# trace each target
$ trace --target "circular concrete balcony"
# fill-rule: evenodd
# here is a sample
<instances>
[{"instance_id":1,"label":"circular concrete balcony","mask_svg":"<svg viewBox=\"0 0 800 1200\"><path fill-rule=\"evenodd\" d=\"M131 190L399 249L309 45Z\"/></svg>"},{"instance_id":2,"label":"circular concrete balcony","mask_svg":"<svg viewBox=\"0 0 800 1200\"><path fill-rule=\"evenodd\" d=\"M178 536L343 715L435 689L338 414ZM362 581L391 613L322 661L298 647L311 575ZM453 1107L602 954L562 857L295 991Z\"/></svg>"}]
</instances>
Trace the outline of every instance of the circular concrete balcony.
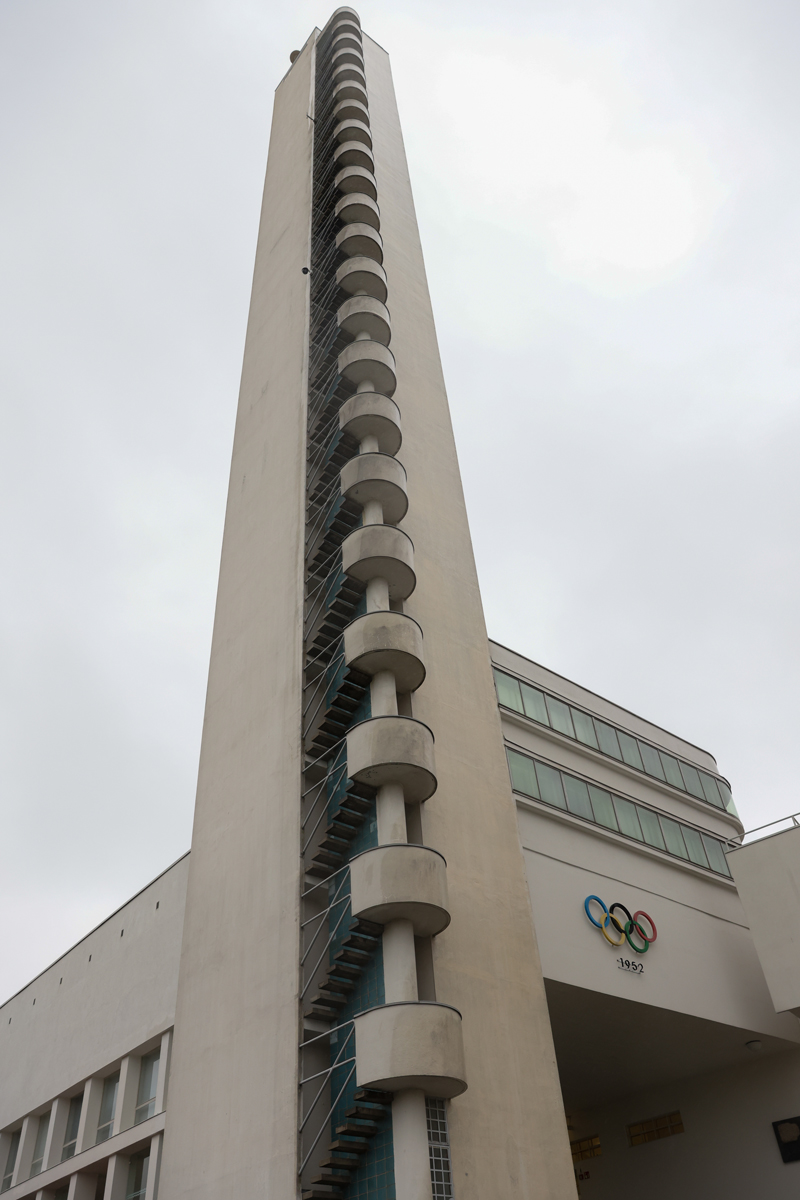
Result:
<instances>
[{"instance_id":1,"label":"circular concrete balcony","mask_svg":"<svg viewBox=\"0 0 800 1200\"><path fill-rule=\"evenodd\" d=\"M343 196L337 203L335 209L335 215L346 223L362 223L370 225L376 229L380 229L380 215L379 208L375 200L362 193L350 193Z\"/></svg>"},{"instance_id":2,"label":"circular concrete balcony","mask_svg":"<svg viewBox=\"0 0 800 1200\"><path fill-rule=\"evenodd\" d=\"M396 526L377 524L357 527L342 542L342 562L344 573L365 583L376 577L387 580L390 599L405 600L412 594L416 585L416 578L414 570L413 544L407 534Z\"/></svg>"},{"instance_id":3,"label":"circular concrete balcony","mask_svg":"<svg viewBox=\"0 0 800 1200\"><path fill-rule=\"evenodd\" d=\"M334 152L334 163L338 169L347 166L357 166L365 169L374 175L374 158L371 150L362 142L351 141L340 144Z\"/></svg>"},{"instance_id":4,"label":"circular concrete balcony","mask_svg":"<svg viewBox=\"0 0 800 1200\"><path fill-rule=\"evenodd\" d=\"M350 860L352 916L383 925L395 920L408 920L412 922L415 936L436 936L450 924L446 875L446 863L442 855L428 847L405 843L381 846L365 851Z\"/></svg>"},{"instance_id":5,"label":"circular concrete balcony","mask_svg":"<svg viewBox=\"0 0 800 1200\"><path fill-rule=\"evenodd\" d=\"M356 1074L358 1087L381 1089L394 1092L410 1088L423 1090L427 1096L450 1098L462 1094L467 1088L460 1012L446 1005L422 1002L390 1004L368 1010L355 1018Z\"/></svg>"},{"instance_id":6,"label":"circular concrete balcony","mask_svg":"<svg viewBox=\"0 0 800 1200\"><path fill-rule=\"evenodd\" d=\"M379 452L394 456L400 448L402 441L400 411L394 400L375 392L360 392L350 397L342 406L339 413L339 428L350 435L359 443L368 437L375 437L378 442Z\"/></svg>"},{"instance_id":7,"label":"circular concrete balcony","mask_svg":"<svg viewBox=\"0 0 800 1200\"><path fill-rule=\"evenodd\" d=\"M345 49L351 49L357 51L361 56L363 63L363 45L360 31L356 31L355 26L348 26L341 22L339 27L333 31L331 43L331 51L334 52Z\"/></svg>"},{"instance_id":8,"label":"circular concrete balcony","mask_svg":"<svg viewBox=\"0 0 800 1200\"><path fill-rule=\"evenodd\" d=\"M369 340L357 340L345 348L338 356L338 373L356 385L370 383L374 389L392 397L397 385L394 356L389 349L380 343Z\"/></svg>"},{"instance_id":9,"label":"circular concrete balcony","mask_svg":"<svg viewBox=\"0 0 800 1200\"><path fill-rule=\"evenodd\" d=\"M360 17L357 11L353 8L349 6L339 6L333 13L329 19L329 24L337 23L341 20L350 20L360 29Z\"/></svg>"},{"instance_id":10,"label":"circular concrete balcony","mask_svg":"<svg viewBox=\"0 0 800 1200\"><path fill-rule=\"evenodd\" d=\"M379 453L358 454L343 465L340 474L341 493L363 507L370 501L378 501L383 507L383 519L386 524L395 525L405 517L408 507L406 471L395 457Z\"/></svg>"},{"instance_id":11,"label":"circular concrete balcony","mask_svg":"<svg viewBox=\"0 0 800 1200\"><path fill-rule=\"evenodd\" d=\"M373 340L388 346L391 339L391 320L389 312L384 303L368 295L357 295L346 301L338 310L337 317L339 328L354 338L361 333L365 333Z\"/></svg>"},{"instance_id":12,"label":"circular concrete balcony","mask_svg":"<svg viewBox=\"0 0 800 1200\"><path fill-rule=\"evenodd\" d=\"M335 127L333 133L334 139L339 142L350 141L361 141L372 149L372 136L369 126L359 119L347 119L339 122Z\"/></svg>"},{"instance_id":13,"label":"circular concrete balcony","mask_svg":"<svg viewBox=\"0 0 800 1200\"><path fill-rule=\"evenodd\" d=\"M356 49L347 47L334 49L331 55L331 63L334 69L341 64L355 65L363 71L364 67L364 61L362 52L360 47Z\"/></svg>"},{"instance_id":14,"label":"circular concrete balcony","mask_svg":"<svg viewBox=\"0 0 800 1200\"><path fill-rule=\"evenodd\" d=\"M369 225L362 223L354 223L344 226L336 235L336 247L349 257L364 257L369 258L381 265L383 260L383 245L381 235Z\"/></svg>"},{"instance_id":15,"label":"circular concrete balcony","mask_svg":"<svg viewBox=\"0 0 800 1200\"><path fill-rule=\"evenodd\" d=\"M335 104L347 99L352 99L357 100L368 108L368 95L366 89L359 83L352 80L337 83L333 90L332 97Z\"/></svg>"},{"instance_id":16,"label":"circular concrete balcony","mask_svg":"<svg viewBox=\"0 0 800 1200\"><path fill-rule=\"evenodd\" d=\"M345 194L363 194L369 196L372 200L377 200L377 186L375 178L371 171L361 166L344 166L336 175L334 181L335 185L339 191Z\"/></svg>"},{"instance_id":17,"label":"circular concrete balcony","mask_svg":"<svg viewBox=\"0 0 800 1200\"><path fill-rule=\"evenodd\" d=\"M352 295L360 293L385 303L388 293L386 275L383 267L372 258L357 256L353 256L338 267L336 273L336 281L343 290Z\"/></svg>"},{"instance_id":18,"label":"circular concrete balcony","mask_svg":"<svg viewBox=\"0 0 800 1200\"><path fill-rule=\"evenodd\" d=\"M342 121L350 119L358 121L369 127L370 121L369 112L367 107L362 101L354 99L343 99L335 104L333 112L334 119L337 124Z\"/></svg>"},{"instance_id":19,"label":"circular concrete balcony","mask_svg":"<svg viewBox=\"0 0 800 1200\"><path fill-rule=\"evenodd\" d=\"M387 784L401 784L406 803L421 803L435 793L437 783L434 771L433 735L426 725L409 717L397 716L384 716L369 719L354 726L346 733L348 777L364 784L378 788Z\"/></svg>"},{"instance_id":20,"label":"circular concrete balcony","mask_svg":"<svg viewBox=\"0 0 800 1200\"><path fill-rule=\"evenodd\" d=\"M371 677L381 671L388 670L394 674L398 693L416 691L424 681L426 672L423 657L423 634L417 622L405 614L390 610L366 613L352 621L344 630L344 652L347 665Z\"/></svg>"},{"instance_id":21,"label":"circular concrete balcony","mask_svg":"<svg viewBox=\"0 0 800 1200\"><path fill-rule=\"evenodd\" d=\"M332 74L332 81L335 86L340 83L351 80L360 84L362 88L366 88L366 78L363 70L354 64L349 64L341 63L333 67Z\"/></svg>"},{"instance_id":22,"label":"circular concrete balcony","mask_svg":"<svg viewBox=\"0 0 800 1200\"><path fill-rule=\"evenodd\" d=\"M333 23L331 29L331 36L334 41L337 36L343 32L347 32L351 34L360 42L362 37L362 32L360 26L360 21L352 16L344 15Z\"/></svg>"}]
</instances>

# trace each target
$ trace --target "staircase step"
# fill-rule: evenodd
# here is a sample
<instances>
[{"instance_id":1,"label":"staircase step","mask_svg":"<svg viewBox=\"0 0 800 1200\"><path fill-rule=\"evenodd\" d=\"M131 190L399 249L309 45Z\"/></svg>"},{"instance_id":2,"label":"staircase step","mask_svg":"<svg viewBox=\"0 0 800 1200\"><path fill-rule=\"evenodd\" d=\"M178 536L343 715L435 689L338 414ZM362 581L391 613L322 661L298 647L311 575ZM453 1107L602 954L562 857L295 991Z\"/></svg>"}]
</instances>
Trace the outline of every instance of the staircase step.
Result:
<instances>
[{"instance_id":1,"label":"staircase step","mask_svg":"<svg viewBox=\"0 0 800 1200\"><path fill-rule=\"evenodd\" d=\"M337 853L326 849L319 849L314 856L313 861L327 864L331 866L335 869L342 865L344 861L343 855Z\"/></svg>"},{"instance_id":2,"label":"staircase step","mask_svg":"<svg viewBox=\"0 0 800 1200\"><path fill-rule=\"evenodd\" d=\"M383 1119L389 1110L389 1107L384 1105L370 1104L366 1102L362 1102L351 1108L347 1109L345 1116L348 1118L354 1117L360 1119L373 1120L378 1121Z\"/></svg>"},{"instance_id":3,"label":"staircase step","mask_svg":"<svg viewBox=\"0 0 800 1200\"><path fill-rule=\"evenodd\" d=\"M349 1154L364 1154L369 1148L369 1140L364 1137L352 1136L350 1137L338 1138L330 1144L329 1148L331 1153L343 1151Z\"/></svg>"},{"instance_id":4,"label":"staircase step","mask_svg":"<svg viewBox=\"0 0 800 1200\"><path fill-rule=\"evenodd\" d=\"M329 1023L332 1023L336 1018L336 1012L330 1009L315 1006L303 1011L305 1019L313 1019Z\"/></svg>"},{"instance_id":5,"label":"staircase step","mask_svg":"<svg viewBox=\"0 0 800 1200\"><path fill-rule=\"evenodd\" d=\"M334 969L337 975L344 976L356 980L363 974L363 968L359 965L341 957L342 953L340 950L334 957Z\"/></svg>"},{"instance_id":6,"label":"staircase step","mask_svg":"<svg viewBox=\"0 0 800 1200\"><path fill-rule=\"evenodd\" d=\"M331 1151L328 1157L320 1164L322 1168L329 1167L340 1167L351 1170L358 1166L359 1160L359 1154L354 1152L349 1152L348 1151Z\"/></svg>"},{"instance_id":7,"label":"staircase step","mask_svg":"<svg viewBox=\"0 0 800 1200\"><path fill-rule=\"evenodd\" d=\"M384 927L377 923L360 918L356 918L351 926L351 932L360 933L375 938L380 938L383 932ZM386 1093L390 1101L392 1094Z\"/></svg>"},{"instance_id":8,"label":"staircase step","mask_svg":"<svg viewBox=\"0 0 800 1200\"><path fill-rule=\"evenodd\" d=\"M330 1200L330 1198L337 1199L346 1195L342 1188L337 1186L324 1184L315 1184L306 1190L304 1189L301 1194L303 1200Z\"/></svg>"},{"instance_id":9,"label":"staircase step","mask_svg":"<svg viewBox=\"0 0 800 1200\"><path fill-rule=\"evenodd\" d=\"M346 997L333 993L322 992L312 998L311 1003L313 1008L320 1007L331 1010L335 1016L337 1011L346 1005L347 1001Z\"/></svg>"},{"instance_id":10,"label":"staircase step","mask_svg":"<svg viewBox=\"0 0 800 1200\"><path fill-rule=\"evenodd\" d=\"M320 991L342 994L348 994L354 990L354 983L351 979L340 976L336 973L328 976L327 980L319 985Z\"/></svg>"},{"instance_id":11,"label":"staircase step","mask_svg":"<svg viewBox=\"0 0 800 1200\"><path fill-rule=\"evenodd\" d=\"M347 840L327 831L320 844L321 848L342 855L346 854L349 848L348 840Z\"/></svg>"},{"instance_id":12,"label":"staircase step","mask_svg":"<svg viewBox=\"0 0 800 1200\"><path fill-rule=\"evenodd\" d=\"M379 1127L377 1122L352 1118L347 1118L344 1123L336 1127L336 1135L346 1134L357 1135L372 1137L378 1132Z\"/></svg>"},{"instance_id":13,"label":"staircase step","mask_svg":"<svg viewBox=\"0 0 800 1200\"><path fill-rule=\"evenodd\" d=\"M377 948L379 942L378 938L366 935L357 931L350 933L342 944L347 947L363 951L369 953L373 953Z\"/></svg>"},{"instance_id":14,"label":"staircase step","mask_svg":"<svg viewBox=\"0 0 800 1200\"><path fill-rule=\"evenodd\" d=\"M320 1174L314 1177L310 1182L312 1187L317 1184L330 1184L344 1186L350 1181L350 1171L345 1168L337 1167L336 1168L322 1169Z\"/></svg>"},{"instance_id":15,"label":"staircase step","mask_svg":"<svg viewBox=\"0 0 800 1200\"><path fill-rule=\"evenodd\" d=\"M351 947L345 945L334 957L336 962L340 962L350 963L354 965L366 966L370 962L371 954L365 951Z\"/></svg>"}]
</instances>

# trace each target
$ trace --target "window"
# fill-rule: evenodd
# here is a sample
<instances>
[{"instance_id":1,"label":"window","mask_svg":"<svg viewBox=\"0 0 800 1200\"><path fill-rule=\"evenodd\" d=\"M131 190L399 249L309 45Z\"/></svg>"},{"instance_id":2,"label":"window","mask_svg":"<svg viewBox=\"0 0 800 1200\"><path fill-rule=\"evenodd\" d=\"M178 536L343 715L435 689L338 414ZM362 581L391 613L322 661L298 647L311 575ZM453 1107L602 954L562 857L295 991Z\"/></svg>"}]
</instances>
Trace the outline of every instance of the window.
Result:
<instances>
[{"instance_id":1,"label":"window","mask_svg":"<svg viewBox=\"0 0 800 1200\"><path fill-rule=\"evenodd\" d=\"M38 1175L42 1169L45 1148L50 1119L50 1111L39 1118L34 1148L30 1177Z\"/></svg>"},{"instance_id":2,"label":"window","mask_svg":"<svg viewBox=\"0 0 800 1200\"><path fill-rule=\"evenodd\" d=\"M83 1099L83 1093L71 1098L67 1119L64 1143L61 1158L61 1162L71 1158L75 1153Z\"/></svg>"},{"instance_id":3,"label":"window","mask_svg":"<svg viewBox=\"0 0 800 1200\"><path fill-rule=\"evenodd\" d=\"M21 1130L15 1130L12 1135L1 1184L0 1185L0 1192L4 1192L10 1189L17 1158L21 1133Z\"/></svg>"},{"instance_id":4,"label":"window","mask_svg":"<svg viewBox=\"0 0 800 1200\"><path fill-rule=\"evenodd\" d=\"M155 1111L155 1100L158 1078L160 1050L156 1050L141 1058L140 1072L134 1124L138 1124L152 1116Z\"/></svg>"},{"instance_id":5,"label":"window","mask_svg":"<svg viewBox=\"0 0 800 1200\"><path fill-rule=\"evenodd\" d=\"M453 1194L451 1161L445 1101L437 1098L426 1097L426 1115L427 1121L432 1193L433 1200L452 1200Z\"/></svg>"},{"instance_id":6,"label":"window","mask_svg":"<svg viewBox=\"0 0 800 1200\"><path fill-rule=\"evenodd\" d=\"M601 1156L601 1146L599 1136L589 1137L590 1138L578 1139L570 1142L573 1162L576 1165L583 1160Z\"/></svg>"},{"instance_id":7,"label":"window","mask_svg":"<svg viewBox=\"0 0 800 1200\"><path fill-rule=\"evenodd\" d=\"M494 675L498 698L500 704L564 735L628 765L697 798L737 816L730 789L726 782L655 747L650 744L520 680L494 667Z\"/></svg>"},{"instance_id":8,"label":"window","mask_svg":"<svg viewBox=\"0 0 800 1200\"><path fill-rule=\"evenodd\" d=\"M685 1132L680 1112L676 1111L671 1113L629 1125L627 1131L630 1147L657 1140Z\"/></svg>"},{"instance_id":9,"label":"window","mask_svg":"<svg viewBox=\"0 0 800 1200\"><path fill-rule=\"evenodd\" d=\"M528 755L506 747L513 791L572 813L580 818L620 833L626 837L730 878L722 841L717 838L629 799L612 794L577 777L536 760Z\"/></svg>"},{"instance_id":10,"label":"window","mask_svg":"<svg viewBox=\"0 0 800 1200\"><path fill-rule=\"evenodd\" d=\"M96 1141L100 1143L108 1139L112 1133L115 1114L119 1081L119 1071L104 1079Z\"/></svg>"},{"instance_id":11,"label":"window","mask_svg":"<svg viewBox=\"0 0 800 1200\"><path fill-rule=\"evenodd\" d=\"M130 1160L125 1200L143 1200L146 1192L150 1152L148 1148L147 1150L132 1156Z\"/></svg>"}]
</instances>

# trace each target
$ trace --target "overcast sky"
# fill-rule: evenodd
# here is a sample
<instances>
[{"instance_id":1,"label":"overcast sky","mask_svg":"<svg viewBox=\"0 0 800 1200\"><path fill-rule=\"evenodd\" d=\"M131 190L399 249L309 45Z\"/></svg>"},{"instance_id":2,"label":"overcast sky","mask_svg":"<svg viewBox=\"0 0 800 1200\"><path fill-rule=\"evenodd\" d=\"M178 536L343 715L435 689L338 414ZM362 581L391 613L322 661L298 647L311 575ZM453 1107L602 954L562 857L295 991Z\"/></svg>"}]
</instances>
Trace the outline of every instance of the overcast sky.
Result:
<instances>
[{"instance_id":1,"label":"overcast sky","mask_svg":"<svg viewBox=\"0 0 800 1200\"><path fill-rule=\"evenodd\" d=\"M800 808L795 789L798 713L798 469L800 421L799 6L787 0L362 0L363 27L391 53L490 636L714 752L749 828ZM296 49L331 10L303 0L5 0L0 7L0 292L2 615L0 897L0 997L9 995L188 848L229 459L274 88Z\"/></svg>"}]
</instances>

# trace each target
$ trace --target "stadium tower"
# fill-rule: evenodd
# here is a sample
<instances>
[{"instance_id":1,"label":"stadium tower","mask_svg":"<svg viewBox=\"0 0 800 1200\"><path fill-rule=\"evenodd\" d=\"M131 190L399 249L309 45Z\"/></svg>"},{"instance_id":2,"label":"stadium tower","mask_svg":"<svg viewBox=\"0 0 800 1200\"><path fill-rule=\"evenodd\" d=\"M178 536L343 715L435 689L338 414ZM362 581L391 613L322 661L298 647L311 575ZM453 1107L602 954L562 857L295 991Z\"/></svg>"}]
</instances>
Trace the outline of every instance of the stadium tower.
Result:
<instances>
[{"instance_id":1,"label":"stadium tower","mask_svg":"<svg viewBox=\"0 0 800 1200\"><path fill-rule=\"evenodd\" d=\"M308 41L277 89L237 418L201 754L160 1187L165 1200L308 1197L487 1200L573 1197L575 1186L467 520L388 57L362 30L356 12L342 7Z\"/></svg>"}]
</instances>

